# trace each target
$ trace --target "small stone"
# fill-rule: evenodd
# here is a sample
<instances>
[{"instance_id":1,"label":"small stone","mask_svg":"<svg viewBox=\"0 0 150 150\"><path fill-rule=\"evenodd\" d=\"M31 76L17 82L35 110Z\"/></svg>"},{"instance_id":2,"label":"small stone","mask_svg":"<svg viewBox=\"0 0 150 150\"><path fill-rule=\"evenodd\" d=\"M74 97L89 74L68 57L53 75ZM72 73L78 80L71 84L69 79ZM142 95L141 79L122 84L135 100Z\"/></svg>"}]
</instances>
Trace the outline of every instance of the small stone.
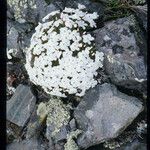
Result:
<instances>
[{"instance_id":1,"label":"small stone","mask_svg":"<svg viewBox=\"0 0 150 150\"><path fill-rule=\"evenodd\" d=\"M87 148L93 145L99 144L100 143L106 140L117 137L118 135L126 129L128 125L132 123L132 122L138 115L143 109L142 103L137 99L137 98L129 96L118 91L115 86L107 83L104 84L100 85L98 85L88 91L87 92L77 107L77 108L74 113L74 116L77 122L79 129L83 130L84 134L78 138L77 142L80 148Z\"/></svg>"},{"instance_id":2,"label":"small stone","mask_svg":"<svg viewBox=\"0 0 150 150\"><path fill-rule=\"evenodd\" d=\"M69 123L71 130L71 131L75 131L76 129L76 124L75 119L72 119Z\"/></svg>"},{"instance_id":3,"label":"small stone","mask_svg":"<svg viewBox=\"0 0 150 150\"><path fill-rule=\"evenodd\" d=\"M36 103L36 99L34 95L32 93L30 87L23 85L20 84L17 88L14 95L13 95L9 101L7 101L7 120L19 126L20 127L24 127L30 117L31 114L34 108Z\"/></svg>"}]
</instances>

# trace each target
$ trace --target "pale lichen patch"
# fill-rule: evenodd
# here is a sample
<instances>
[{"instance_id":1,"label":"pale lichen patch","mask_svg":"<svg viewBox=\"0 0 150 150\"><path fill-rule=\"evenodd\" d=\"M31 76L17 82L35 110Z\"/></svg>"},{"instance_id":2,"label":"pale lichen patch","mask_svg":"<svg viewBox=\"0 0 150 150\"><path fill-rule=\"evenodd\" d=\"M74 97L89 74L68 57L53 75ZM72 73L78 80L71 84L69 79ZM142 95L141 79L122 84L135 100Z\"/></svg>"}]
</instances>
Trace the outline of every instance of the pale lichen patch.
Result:
<instances>
[{"instance_id":1,"label":"pale lichen patch","mask_svg":"<svg viewBox=\"0 0 150 150\"><path fill-rule=\"evenodd\" d=\"M13 9L14 9L14 16L16 20L20 23L23 23L27 21L23 18L25 17L24 11L28 9L27 8L35 9L36 7L35 0L8 0L7 2L9 6Z\"/></svg>"},{"instance_id":2,"label":"pale lichen patch","mask_svg":"<svg viewBox=\"0 0 150 150\"><path fill-rule=\"evenodd\" d=\"M70 113L68 108L67 105L63 104L63 102L59 99L51 99L46 103L41 102L38 107L37 111L37 115L41 117L39 118L42 118L46 116L47 116L47 118L46 123L47 127L52 126L54 126L54 129L52 133L51 132L51 137L54 137L60 130L62 126L67 125L70 119Z\"/></svg>"},{"instance_id":3,"label":"pale lichen patch","mask_svg":"<svg viewBox=\"0 0 150 150\"><path fill-rule=\"evenodd\" d=\"M67 135L67 141L65 145L64 146L65 150L79 150L79 148L77 144L74 140L77 139L77 136L82 133L82 130L77 129L77 130L72 132Z\"/></svg>"}]
</instances>

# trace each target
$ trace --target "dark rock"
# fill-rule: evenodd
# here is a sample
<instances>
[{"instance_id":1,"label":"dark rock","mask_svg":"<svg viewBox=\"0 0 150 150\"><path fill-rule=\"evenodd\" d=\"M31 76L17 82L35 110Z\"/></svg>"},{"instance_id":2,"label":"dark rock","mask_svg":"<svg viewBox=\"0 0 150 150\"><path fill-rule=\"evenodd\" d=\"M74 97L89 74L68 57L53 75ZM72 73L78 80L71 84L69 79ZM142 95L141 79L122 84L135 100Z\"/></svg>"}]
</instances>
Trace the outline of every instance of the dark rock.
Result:
<instances>
[{"instance_id":1,"label":"dark rock","mask_svg":"<svg viewBox=\"0 0 150 150\"><path fill-rule=\"evenodd\" d=\"M7 133L7 144L11 143L19 138L19 136L21 132L20 128L14 124L10 123L12 122L7 121L6 123L7 127L6 125L7 129L6 131Z\"/></svg>"},{"instance_id":2,"label":"dark rock","mask_svg":"<svg viewBox=\"0 0 150 150\"><path fill-rule=\"evenodd\" d=\"M17 88L15 93L9 101L7 101L7 120L8 120L13 123L19 126L20 127L24 127L26 123L27 123L34 108L36 103L36 99L34 95L32 93L30 87L26 86L20 84Z\"/></svg>"},{"instance_id":3,"label":"dark rock","mask_svg":"<svg viewBox=\"0 0 150 150\"><path fill-rule=\"evenodd\" d=\"M136 21L133 16L123 18L113 21L106 23L104 27L95 31L94 32L96 36L95 43L96 41L96 46L98 50L104 52L105 56L104 61L104 69L106 73L110 78L111 82L119 86L125 87L125 88L137 90L140 92L145 92L146 90L147 75L146 70L145 60L147 53L146 45L145 40L147 40L142 37L142 32L136 23ZM142 41L143 43L140 42Z\"/></svg>"},{"instance_id":4,"label":"dark rock","mask_svg":"<svg viewBox=\"0 0 150 150\"><path fill-rule=\"evenodd\" d=\"M23 64L19 63L15 63L9 62L7 64L7 85L10 87L15 87L15 88L20 84L28 83L28 78L27 73Z\"/></svg>"},{"instance_id":5,"label":"dark rock","mask_svg":"<svg viewBox=\"0 0 150 150\"><path fill-rule=\"evenodd\" d=\"M10 143L7 147L7 150L45 150L43 146L42 148L40 141L36 138L33 138L29 140L24 140L20 142L15 142L11 144ZM52 150L51 148L50 150Z\"/></svg>"},{"instance_id":6,"label":"dark rock","mask_svg":"<svg viewBox=\"0 0 150 150\"><path fill-rule=\"evenodd\" d=\"M102 85L98 85L94 88L87 91L87 92L78 106L74 113L74 116L77 122L78 128L84 131L84 133L78 138L77 142L80 148L87 148L93 145L95 145L100 143L106 140L117 137L128 125L132 123L132 122L138 115L143 109L142 103L136 98L134 97L129 96L118 91L114 85L108 84L106 83Z\"/></svg>"}]
</instances>

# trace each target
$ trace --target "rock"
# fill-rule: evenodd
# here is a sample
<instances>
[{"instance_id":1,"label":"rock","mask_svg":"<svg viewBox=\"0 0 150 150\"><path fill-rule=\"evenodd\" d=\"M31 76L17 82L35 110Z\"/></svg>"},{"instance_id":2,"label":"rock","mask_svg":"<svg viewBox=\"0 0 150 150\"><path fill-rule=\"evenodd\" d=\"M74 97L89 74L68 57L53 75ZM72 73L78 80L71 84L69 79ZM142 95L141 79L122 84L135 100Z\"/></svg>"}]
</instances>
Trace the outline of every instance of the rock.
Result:
<instances>
[{"instance_id":1,"label":"rock","mask_svg":"<svg viewBox=\"0 0 150 150\"><path fill-rule=\"evenodd\" d=\"M17 58L21 60L24 57L22 51L23 53L22 49L23 51L23 47L20 47L20 45L21 39L24 34L26 34L26 32L30 31L31 27L29 24L22 24L12 21L8 19L7 22L7 49L8 59Z\"/></svg>"},{"instance_id":2,"label":"rock","mask_svg":"<svg viewBox=\"0 0 150 150\"><path fill-rule=\"evenodd\" d=\"M118 91L115 86L107 83L106 83L102 85L98 85L92 89L88 90L87 92L83 98L83 99L79 104L74 112L74 116L77 122L78 128L84 131L84 134L78 138L77 142L80 148L87 148L94 145L98 144L106 140L117 137L128 125L132 123L132 122L138 115L143 109L142 103L136 98L134 97L129 96Z\"/></svg>"},{"instance_id":3,"label":"rock","mask_svg":"<svg viewBox=\"0 0 150 150\"><path fill-rule=\"evenodd\" d=\"M19 135L21 131L19 127L18 129L18 125L17 127L16 125L11 123L8 121L6 123L7 127L6 125L7 129L6 131L7 133L7 144L11 143L15 140L19 138Z\"/></svg>"},{"instance_id":4,"label":"rock","mask_svg":"<svg viewBox=\"0 0 150 150\"><path fill-rule=\"evenodd\" d=\"M43 17L45 17L45 16L53 11L55 11L59 9L53 4L52 3L48 5L47 4L45 1L46 0L36 0L36 3L35 1L37 9L36 12L37 10L38 22L41 22Z\"/></svg>"},{"instance_id":5,"label":"rock","mask_svg":"<svg viewBox=\"0 0 150 150\"><path fill-rule=\"evenodd\" d=\"M65 142L62 141L57 143L56 142L54 150L64 150L64 148Z\"/></svg>"},{"instance_id":6,"label":"rock","mask_svg":"<svg viewBox=\"0 0 150 150\"><path fill-rule=\"evenodd\" d=\"M112 83L126 88L131 89L137 90L140 92L146 91L147 74L145 62L147 60L143 60L146 58L147 52L145 40L142 36L142 32L136 23L136 22L133 16L130 16L106 23L104 27L100 29L94 31L94 33L96 37L95 41L96 43L97 50L100 51L104 52L105 56L104 61L104 68L106 73L109 76Z\"/></svg>"},{"instance_id":7,"label":"rock","mask_svg":"<svg viewBox=\"0 0 150 150\"><path fill-rule=\"evenodd\" d=\"M57 142L67 139L67 135L69 132L69 128L66 126L62 126L59 131L59 132L55 134L54 141L55 143L59 143ZM51 127L53 126L47 126L47 130L46 131L48 139L49 139L51 135L53 130L55 130Z\"/></svg>"},{"instance_id":8,"label":"rock","mask_svg":"<svg viewBox=\"0 0 150 150\"><path fill-rule=\"evenodd\" d=\"M36 103L36 99L34 95L32 93L30 87L23 85L20 84L17 88L14 95L13 95L9 101L7 101L7 120L13 123L22 128L23 127L24 127L26 123L27 123L34 108Z\"/></svg>"},{"instance_id":9,"label":"rock","mask_svg":"<svg viewBox=\"0 0 150 150\"><path fill-rule=\"evenodd\" d=\"M72 119L69 123L71 131L75 131L77 128L76 129L76 124L75 119Z\"/></svg>"},{"instance_id":10,"label":"rock","mask_svg":"<svg viewBox=\"0 0 150 150\"><path fill-rule=\"evenodd\" d=\"M22 56L18 46L18 42L19 34L17 30L16 30L14 26L12 26L8 21L7 28L7 38L8 42L7 43L7 54L9 52L10 53L10 50L14 50L11 52L13 53L8 55L12 55L7 57L9 58L7 59L12 59L12 56L14 57L21 58L22 58Z\"/></svg>"},{"instance_id":11,"label":"rock","mask_svg":"<svg viewBox=\"0 0 150 150\"><path fill-rule=\"evenodd\" d=\"M31 116L30 115L30 120L27 126L26 140L27 139L29 139L34 137L38 137L40 134L40 133L43 129L45 125L45 120L46 118L42 120L41 121L37 115L36 108L35 108Z\"/></svg>"},{"instance_id":12,"label":"rock","mask_svg":"<svg viewBox=\"0 0 150 150\"><path fill-rule=\"evenodd\" d=\"M42 102L38 105L37 114L39 116L40 120L43 120L43 118L46 118L46 136L48 140L52 138L56 144L57 142L63 140L67 138L67 135L69 131L69 126L68 124L70 120L70 110L69 105L64 104L61 100L60 98L56 98L52 97L48 102L44 103Z\"/></svg>"},{"instance_id":13,"label":"rock","mask_svg":"<svg viewBox=\"0 0 150 150\"><path fill-rule=\"evenodd\" d=\"M10 143L7 147L7 150L45 150L41 145L40 141L36 138L33 138L29 140L24 140L20 142L15 142L11 144ZM52 150L51 148L50 150Z\"/></svg>"}]
</instances>

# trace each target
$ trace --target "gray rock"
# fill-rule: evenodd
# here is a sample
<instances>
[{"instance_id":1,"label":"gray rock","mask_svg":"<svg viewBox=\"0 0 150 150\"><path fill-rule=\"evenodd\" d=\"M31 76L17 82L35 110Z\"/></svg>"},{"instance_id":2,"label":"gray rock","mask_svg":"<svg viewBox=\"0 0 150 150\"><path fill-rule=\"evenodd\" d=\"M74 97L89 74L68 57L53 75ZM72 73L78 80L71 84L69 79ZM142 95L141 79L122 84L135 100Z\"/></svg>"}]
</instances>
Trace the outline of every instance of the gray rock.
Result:
<instances>
[{"instance_id":1,"label":"gray rock","mask_svg":"<svg viewBox=\"0 0 150 150\"><path fill-rule=\"evenodd\" d=\"M118 91L114 85L108 84L106 83L102 85L97 85L95 88L91 89L87 92L83 98L83 99L79 104L77 108L74 112L74 116L77 122L78 128L84 131L84 133L78 138L77 142L80 148L87 148L94 145L98 144L106 140L117 137L128 125L132 123L132 122L138 115L143 109L142 103L136 98L134 97L129 96Z\"/></svg>"},{"instance_id":2,"label":"gray rock","mask_svg":"<svg viewBox=\"0 0 150 150\"><path fill-rule=\"evenodd\" d=\"M53 138L55 143L59 143L57 142L67 139L67 134L69 133L69 129L68 126L63 126L59 129L61 130L57 133L56 134ZM51 126L47 126L46 130L46 134L49 140L49 137L53 136L52 135L53 130L54 132L54 128L52 126L51 124Z\"/></svg>"},{"instance_id":3,"label":"gray rock","mask_svg":"<svg viewBox=\"0 0 150 150\"><path fill-rule=\"evenodd\" d=\"M20 46L20 42L22 41L22 38L25 34L26 36L26 33L30 31L32 27L30 27L32 26L26 23L24 24L17 23L19 22L11 21L9 18L7 21L7 50L9 51L11 49L15 50L14 53L10 54L13 55L11 56L17 58L22 59L24 58L23 53L23 49L25 48Z\"/></svg>"},{"instance_id":4,"label":"gray rock","mask_svg":"<svg viewBox=\"0 0 150 150\"><path fill-rule=\"evenodd\" d=\"M57 143L56 142L54 150L64 150L64 148L65 142L62 141Z\"/></svg>"},{"instance_id":5,"label":"gray rock","mask_svg":"<svg viewBox=\"0 0 150 150\"><path fill-rule=\"evenodd\" d=\"M7 120L19 126L20 127L24 127L27 122L28 121L31 114L34 108L36 103L36 99L34 95L32 93L30 87L23 85L20 84L17 88L14 95L13 95L9 101L7 101Z\"/></svg>"},{"instance_id":6,"label":"gray rock","mask_svg":"<svg viewBox=\"0 0 150 150\"><path fill-rule=\"evenodd\" d=\"M105 56L104 61L104 68L106 72L110 78L111 82L117 85L122 86L129 89L133 89L137 90L141 92L146 91L146 87L147 75L146 70L145 59L147 54L146 43L143 41L147 40L145 39L141 36L143 34L140 31L133 16L130 16L106 23L104 27L100 29L94 31L96 38L95 40L97 49L100 51L104 52ZM143 43L140 42L142 41Z\"/></svg>"},{"instance_id":7,"label":"gray rock","mask_svg":"<svg viewBox=\"0 0 150 150\"><path fill-rule=\"evenodd\" d=\"M20 142L15 142L11 144L10 143L7 147L7 150L45 150L43 146L42 148L40 141L36 138L33 138L29 140L24 140ZM51 148L50 150L52 150Z\"/></svg>"},{"instance_id":8,"label":"gray rock","mask_svg":"<svg viewBox=\"0 0 150 150\"><path fill-rule=\"evenodd\" d=\"M71 131L75 131L77 128L76 129L76 124L75 119L72 119L69 123Z\"/></svg>"},{"instance_id":9,"label":"gray rock","mask_svg":"<svg viewBox=\"0 0 150 150\"><path fill-rule=\"evenodd\" d=\"M59 9L53 4L52 3L48 5L47 4L45 1L46 0L36 0L36 6L37 6L36 10L37 8L36 12L37 10L38 22L41 22L43 17L45 17L45 16L53 11L55 11Z\"/></svg>"}]
</instances>

